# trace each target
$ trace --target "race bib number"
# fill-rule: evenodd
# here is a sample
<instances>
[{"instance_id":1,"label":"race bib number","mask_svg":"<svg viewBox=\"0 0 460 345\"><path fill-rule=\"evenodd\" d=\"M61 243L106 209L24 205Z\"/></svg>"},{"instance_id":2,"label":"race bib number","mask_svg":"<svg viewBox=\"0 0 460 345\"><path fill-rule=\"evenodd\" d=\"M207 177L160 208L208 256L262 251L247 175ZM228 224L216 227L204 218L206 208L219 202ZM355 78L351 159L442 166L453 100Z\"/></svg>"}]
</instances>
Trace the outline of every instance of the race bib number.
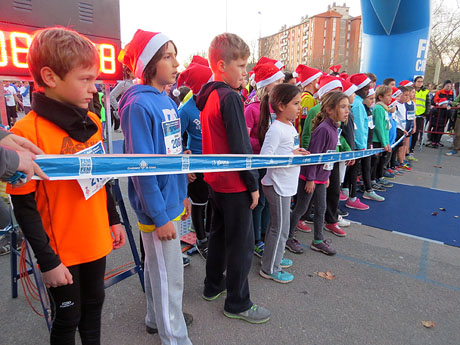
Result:
<instances>
[{"instance_id":1,"label":"race bib number","mask_svg":"<svg viewBox=\"0 0 460 345\"><path fill-rule=\"evenodd\" d=\"M299 147L299 136L298 134L294 136L294 149L298 149Z\"/></svg>"},{"instance_id":2,"label":"race bib number","mask_svg":"<svg viewBox=\"0 0 460 345\"><path fill-rule=\"evenodd\" d=\"M372 116L368 116L368 127L369 129L373 129L375 126L373 122L373 116L371 115Z\"/></svg>"},{"instance_id":3,"label":"race bib number","mask_svg":"<svg viewBox=\"0 0 460 345\"><path fill-rule=\"evenodd\" d=\"M323 165L323 169L328 171L332 171L334 166L334 163L332 162L328 162L330 163L326 163ZM327 153L334 153L337 151L333 150L328 150Z\"/></svg>"},{"instance_id":4,"label":"race bib number","mask_svg":"<svg viewBox=\"0 0 460 345\"><path fill-rule=\"evenodd\" d=\"M176 120L166 121L162 122L162 127L163 131L166 150L166 154L182 154L182 143L181 134L180 119L174 119Z\"/></svg>"},{"instance_id":5,"label":"race bib number","mask_svg":"<svg viewBox=\"0 0 460 345\"><path fill-rule=\"evenodd\" d=\"M79 179L78 182L85 198L87 200L101 189L105 186L104 185L112 178L90 178L88 179ZM98 142L98 143L88 148L78 152L75 154L105 154L105 150L102 142ZM91 173L92 167L91 160L88 158L81 158L80 161L80 177Z\"/></svg>"},{"instance_id":6,"label":"race bib number","mask_svg":"<svg viewBox=\"0 0 460 345\"><path fill-rule=\"evenodd\" d=\"M414 120L415 118L415 112L413 111L409 111L411 112L407 112L407 120Z\"/></svg>"}]
</instances>

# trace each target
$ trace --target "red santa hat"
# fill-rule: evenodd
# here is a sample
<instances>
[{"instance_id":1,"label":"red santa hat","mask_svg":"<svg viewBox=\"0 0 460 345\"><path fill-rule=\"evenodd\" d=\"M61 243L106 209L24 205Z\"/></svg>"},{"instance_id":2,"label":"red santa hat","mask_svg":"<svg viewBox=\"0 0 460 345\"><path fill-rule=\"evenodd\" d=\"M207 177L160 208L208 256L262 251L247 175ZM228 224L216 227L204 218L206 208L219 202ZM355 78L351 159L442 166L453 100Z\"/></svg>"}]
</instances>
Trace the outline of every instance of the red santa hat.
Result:
<instances>
[{"instance_id":1,"label":"red santa hat","mask_svg":"<svg viewBox=\"0 0 460 345\"><path fill-rule=\"evenodd\" d=\"M347 80L348 81L356 85L358 89L356 90L360 90L361 89L370 83L371 83L371 80L363 73L357 73L348 77Z\"/></svg>"},{"instance_id":2,"label":"red santa hat","mask_svg":"<svg viewBox=\"0 0 460 345\"><path fill-rule=\"evenodd\" d=\"M317 93L319 98L321 99L324 95L333 90L339 88L341 92L344 89L340 80L334 76L328 75L323 75L319 80L319 88Z\"/></svg>"},{"instance_id":3,"label":"red santa hat","mask_svg":"<svg viewBox=\"0 0 460 345\"><path fill-rule=\"evenodd\" d=\"M322 76L322 72L320 70L313 68L300 64L296 68L295 72L299 75L299 78L301 82L301 86L304 87L308 85L317 79Z\"/></svg>"},{"instance_id":4,"label":"red santa hat","mask_svg":"<svg viewBox=\"0 0 460 345\"><path fill-rule=\"evenodd\" d=\"M194 95L198 95L203 85L213 80L213 74L210 68L206 66L199 63L192 63L182 72L181 72L177 81L177 88L183 85L189 87L192 91Z\"/></svg>"},{"instance_id":5,"label":"red santa hat","mask_svg":"<svg viewBox=\"0 0 460 345\"><path fill-rule=\"evenodd\" d=\"M256 83L257 88L259 89L272 83L280 79L284 79L284 73L272 63L268 63L262 64L257 64L254 68L254 79Z\"/></svg>"},{"instance_id":6,"label":"red santa hat","mask_svg":"<svg viewBox=\"0 0 460 345\"><path fill-rule=\"evenodd\" d=\"M167 36L162 33L145 31L138 29L129 43L125 47L123 55L123 63L135 74L136 78L141 79L145 68L156 53L164 44L170 40Z\"/></svg>"},{"instance_id":7,"label":"red santa hat","mask_svg":"<svg viewBox=\"0 0 460 345\"><path fill-rule=\"evenodd\" d=\"M412 86L414 85L412 81L406 80L404 80L400 82L399 85L402 86Z\"/></svg>"},{"instance_id":8,"label":"red santa hat","mask_svg":"<svg viewBox=\"0 0 460 345\"><path fill-rule=\"evenodd\" d=\"M444 106L449 104L449 100L446 98L442 98L438 99L437 105L440 106Z\"/></svg>"},{"instance_id":9,"label":"red santa hat","mask_svg":"<svg viewBox=\"0 0 460 345\"><path fill-rule=\"evenodd\" d=\"M396 98L402 93L400 89L396 87L392 87L392 97L395 98Z\"/></svg>"},{"instance_id":10,"label":"red santa hat","mask_svg":"<svg viewBox=\"0 0 460 345\"><path fill-rule=\"evenodd\" d=\"M341 68L341 65L339 64L337 65L336 65L329 67L330 70L335 73L338 73Z\"/></svg>"},{"instance_id":11,"label":"red santa hat","mask_svg":"<svg viewBox=\"0 0 460 345\"><path fill-rule=\"evenodd\" d=\"M350 82L342 79L341 81L340 79L341 85L342 83L343 93L345 93L348 97L350 96L357 90L357 86Z\"/></svg>"},{"instance_id":12,"label":"red santa hat","mask_svg":"<svg viewBox=\"0 0 460 345\"><path fill-rule=\"evenodd\" d=\"M203 65L209 67L209 63L207 59L203 57L198 55L194 55L192 59L191 64L194 63Z\"/></svg>"},{"instance_id":13,"label":"red santa hat","mask_svg":"<svg viewBox=\"0 0 460 345\"><path fill-rule=\"evenodd\" d=\"M367 97L371 96L375 94L375 89L371 88L370 87Z\"/></svg>"},{"instance_id":14,"label":"red santa hat","mask_svg":"<svg viewBox=\"0 0 460 345\"><path fill-rule=\"evenodd\" d=\"M394 98L393 97L389 105L387 106L390 108L395 107L397 103L397 100Z\"/></svg>"},{"instance_id":15,"label":"red santa hat","mask_svg":"<svg viewBox=\"0 0 460 345\"><path fill-rule=\"evenodd\" d=\"M263 56L263 57L260 58L256 65L269 63L274 64L277 68L281 70L285 68L285 65L280 61Z\"/></svg>"},{"instance_id":16,"label":"red santa hat","mask_svg":"<svg viewBox=\"0 0 460 345\"><path fill-rule=\"evenodd\" d=\"M339 77L345 80L350 76L346 73L344 72L342 73L341 74L340 72Z\"/></svg>"}]
</instances>

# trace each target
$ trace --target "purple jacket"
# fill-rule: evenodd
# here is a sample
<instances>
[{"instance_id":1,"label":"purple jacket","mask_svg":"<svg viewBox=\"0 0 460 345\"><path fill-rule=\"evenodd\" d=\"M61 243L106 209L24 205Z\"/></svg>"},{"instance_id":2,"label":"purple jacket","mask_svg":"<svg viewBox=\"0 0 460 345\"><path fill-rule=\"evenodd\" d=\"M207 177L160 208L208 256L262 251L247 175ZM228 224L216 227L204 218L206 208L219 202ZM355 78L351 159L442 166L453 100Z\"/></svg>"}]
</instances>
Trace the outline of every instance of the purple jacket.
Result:
<instances>
[{"instance_id":1,"label":"purple jacket","mask_svg":"<svg viewBox=\"0 0 460 345\"><path fill-rule=\"evenodd\" d=\"M320 125L313 131L308 149L309 152L313 154L322 153L327 153L328 150L336 151L338 139L337 125L327 116ZM330 171L323 168L325 164L318 164L316 165L312 165L302 166L301 169L300 176L307 181L319 181L323 182L327 181L330 175Z\"/></svg>"}]
</instances>

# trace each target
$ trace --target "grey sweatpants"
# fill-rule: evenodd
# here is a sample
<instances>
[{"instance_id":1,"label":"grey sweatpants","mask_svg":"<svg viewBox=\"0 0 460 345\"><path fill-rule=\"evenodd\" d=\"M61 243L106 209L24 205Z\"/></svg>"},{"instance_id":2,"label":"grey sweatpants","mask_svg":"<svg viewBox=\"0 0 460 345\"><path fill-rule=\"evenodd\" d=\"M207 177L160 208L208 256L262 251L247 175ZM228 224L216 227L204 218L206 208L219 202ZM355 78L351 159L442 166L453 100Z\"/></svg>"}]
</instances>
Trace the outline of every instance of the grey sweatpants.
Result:
<instances>
[{"instance_id":1,"label":"grey sweatpants","mask_svg":"<svg viewBox=\"0 0 460 345\"><path fill-rule=\"evenodd\" d=\"M150 232L141 232L145 254L144 272L145 282L145 292L147 303L147 313L145 319L146 325L153 328L157 328L163 345L188 345L192 344L188 336L188 333L182 311L183 279L183 263L180 242L180 227L181 221L173 221L177 236L176 239L160 241L156 231Z\"/></svg>"},{"instance_id":2,"label":"grey sweatpants","mask_svg":"<svg viewBox=\"0 0 460 345\"><path fill-rule=\"evenodd\" d=\"M315 189L313 194L306 194L305 187L306 183L303 179L299 179L297 194L297 200L296 205L291 214L290 221L290 225L289 238L293 238L296 226L301 217L307 210L312 198L315 205L314 222L314 240L323 240L323 230L326 207L326 184L315 184Z\"/></svg>"},{"instance_id":3,"label":"grey sweatpants","mask_svg":"<svg viewBox=\"0 0 460 345\"><path fill-rule=\"evenodd\" d=\"M270 217L270 225L265 237L264 252L262 258L262 271L268 274L272 274L281 271L280 263L284 254L285 244L287 240L289 232L290 205L291 197L283 197L276 193L273 186L263 186L263 191L269 203Z\"/></svg>"}]
</instances>

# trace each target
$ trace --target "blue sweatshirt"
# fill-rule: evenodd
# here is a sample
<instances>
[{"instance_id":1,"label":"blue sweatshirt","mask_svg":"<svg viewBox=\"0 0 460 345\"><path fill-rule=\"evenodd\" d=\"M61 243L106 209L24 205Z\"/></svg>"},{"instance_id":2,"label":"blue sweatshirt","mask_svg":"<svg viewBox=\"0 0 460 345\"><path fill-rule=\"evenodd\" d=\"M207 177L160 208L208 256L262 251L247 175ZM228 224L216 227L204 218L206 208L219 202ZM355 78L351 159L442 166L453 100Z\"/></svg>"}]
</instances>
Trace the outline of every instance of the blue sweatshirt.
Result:
<instances>
[{"instance_id":1,"label":"blue sweatshirt","mask_svg":"<svg viewBox=\"0 0 460 345\"><path fill-rule=\"evenodd\" d=\"M180 136L180 123L176 105L167 95L164 91L160 93L156 88L146 85L134 85L126 91L119 102L119 109L121 124L125 139L124 144L125 154L166 154L169 149L173 154L177 151L182 152L181 141L171 141L171 136L167 136L166 141L163 128L167 129L166 134L179 131ZM128 193L131 204L141 224L159 227L176 218L184 211L183 203L187 193L187 180L185 174L172 174L170 175L146 176L137 176L128 178ZM177 131L172 130L174 124Z\"/></svg>"},{"instance_id":2,"label":"blue sweatshirt","mask_svg":"<svg viewBox=\"0 0 460 345\"><path fill-rule=\"evenodd\" d=\"M368 120L367 113L364 106L362 98L358 95L356 95L351 109L354 116L355 128L355 139L356 149L358 150L367 149L368 133Z\"/></svg>"},{"instance_id":3,"label":"blue sweatshirt","mask_svg":"<svg viewBox=\"0 0 460 345\"><path fill-rule=\"evenodd\" d=\"M200 110L196 106L195 98L193 95L185 104L180 107L178 111L180 117L182 134L187 130L188 136L187 148L191 150L193 154L202 154L202 136L200 116Z\"/></svg>"}]
</instances>

